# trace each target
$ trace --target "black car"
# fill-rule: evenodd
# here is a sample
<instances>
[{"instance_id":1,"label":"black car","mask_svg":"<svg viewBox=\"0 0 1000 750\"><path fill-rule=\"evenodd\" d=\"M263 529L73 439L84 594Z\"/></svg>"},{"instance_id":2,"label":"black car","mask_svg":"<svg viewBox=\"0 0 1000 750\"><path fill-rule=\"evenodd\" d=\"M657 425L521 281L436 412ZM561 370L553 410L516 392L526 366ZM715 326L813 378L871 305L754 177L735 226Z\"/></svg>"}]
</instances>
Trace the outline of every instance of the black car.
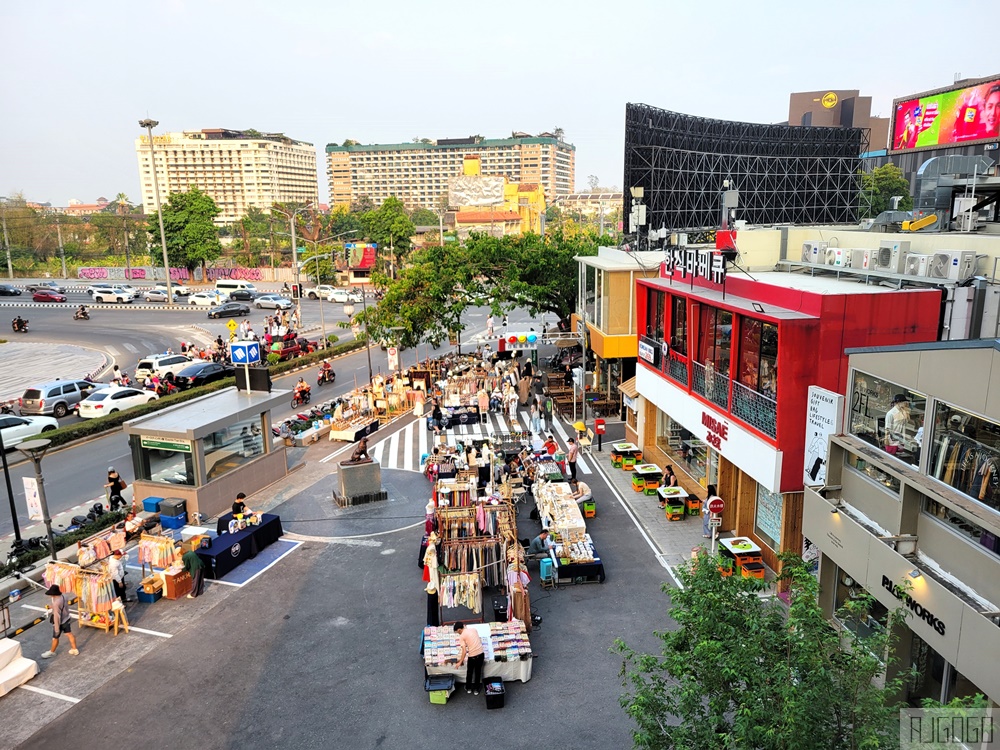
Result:
<instances>
[{"instance_id":1,"label":"black car","mask_svg":"<svg viewBox=\"0 0 1000 750\"><path fill-rule=\"evenodd\" d=\"M23 293L21 289L8 284L0 284L0 296L19 296Z\"/></svg>"},{"instance_id":2,"label":"black car","mask_svg":"<svg viewBox=\"0 0 1000 750\"><path fill-rule=\"evenodd\" d=\"M247 289L238 289L232 291L229 296L230 301L253 301L258 297L260 293L256 291Z\"/></svg>"},{"instance_id":3,"label":"black car","mask_svg":"<svg viewBox=\"0 0 1000 750\"><path fill-rule=\"evenodd\" d=\"M211 309L208 313L208 318L218 318L226 316L245 316L250 314L250 306L236 302L226 302L219 306Z\"/></svg>"},{"instance_id":4,"label":"black car","mask_svg":"<svg viewBox=\"0 0 1000 750\"><path fill-rule=\"evenodd\" d=\"M199 386L232 376L234 372L234 366L210 362L190 364L174 376L174 384L181 390Z\"/></svg>"}]
</instances>

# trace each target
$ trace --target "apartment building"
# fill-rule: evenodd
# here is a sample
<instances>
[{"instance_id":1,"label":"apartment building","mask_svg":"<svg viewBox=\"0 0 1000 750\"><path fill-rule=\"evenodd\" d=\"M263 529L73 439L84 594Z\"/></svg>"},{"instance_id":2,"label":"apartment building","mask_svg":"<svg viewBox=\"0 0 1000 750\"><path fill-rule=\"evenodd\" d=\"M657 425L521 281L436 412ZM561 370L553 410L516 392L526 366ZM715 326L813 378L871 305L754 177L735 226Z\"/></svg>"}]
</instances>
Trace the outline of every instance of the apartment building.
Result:
<instances>
[{"instance_id":1,"label":"apartment building","mask_svg":"<svg viewBox=\"0 0 1000 750\"><path fill-rule=\"evenodd\" d=\"M314 144L294 140L281 134L267 134L252 130L205 129L154 135L153 150L161 199L164 203L171 192L183 192L193 185L210 195L221 210L215 224L222 225L237 221L251 208L268 209L273 203L294 202L299 203L318 202L317 158ZM156 213L148 136L136 138L135 144L138 161L144 211L148 214Z\"/></svg>"},{"instance_id":2,"label":"apartment building","mask_svg":"<svg viewBox=\"0 0 1000 750\"><path fill-rule=\"evenodd\" d=\"M538 184L550 202L556 195L572 193L575 181L575 147L550 132L535 136L516 132L515 137L500 139L464 138L412 143L326 146L330 205L349 205L366 195L378 206L391 196L396 196L409 208L424 207L436 210L443 208L448 196L449 180L463 174L463 161L466 156L480 156L483 175L506 177L509 182Z\"/></svg>"}]
</instances>

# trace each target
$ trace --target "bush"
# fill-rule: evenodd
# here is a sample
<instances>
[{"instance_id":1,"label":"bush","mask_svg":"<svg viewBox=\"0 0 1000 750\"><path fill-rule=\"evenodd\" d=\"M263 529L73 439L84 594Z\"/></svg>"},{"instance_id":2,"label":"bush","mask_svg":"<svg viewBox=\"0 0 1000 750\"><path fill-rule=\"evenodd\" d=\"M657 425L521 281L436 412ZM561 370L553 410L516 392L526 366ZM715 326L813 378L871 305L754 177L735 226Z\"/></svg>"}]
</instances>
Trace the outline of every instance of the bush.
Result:
<instances>
[{"instance_id":1,"label":"bush","mask_svg":"<svg viewBox=\"0 0 1000 750\"><path fill-rule=\"evenodd\" d=\"M339 340L339 336L335 334L329 334L327 337L328 345L332 345L336 344Z\"/></svg>"},{"instance_id":2,"label":"bush","mask_svg":"<svg viewBox=\"0 0 1000 750\"><path fill-rule=\"evenodd\" d=\"M267 356L267 361L269 365L273 367L278 364L282 360L279 354L274 352L270 352Z\"/></svg>"},{"instance_id":3,"label":"bush","mask_svg":"<svg viewBox=\"0 0 1000 750\"><path fill-rule=\"evenodd\" d=\"M310 354L303 355L285 362L273 364L269 367L272 378L294 369L320 362L324 359L337 356L363 348L364 342L352 341L329 348L318 350Z\"/></svg>"},{"instance_id":4,"label":"bush","mask_svg":"<svg viewBox=\"0 0 1000 750\"><path fill-rule=\"evenodd\" d=\"M111 526L124 520L127 511L106 512L96 520L85 525L76 531L53 538L57 552L65 548L75 545L79 542ZM45 547L33 551L19 559L22 565L34 563L51 555L45 538ZM0 569L0 579L15 573L15 567L4 565Z\"/></svg>"}]
</instances>

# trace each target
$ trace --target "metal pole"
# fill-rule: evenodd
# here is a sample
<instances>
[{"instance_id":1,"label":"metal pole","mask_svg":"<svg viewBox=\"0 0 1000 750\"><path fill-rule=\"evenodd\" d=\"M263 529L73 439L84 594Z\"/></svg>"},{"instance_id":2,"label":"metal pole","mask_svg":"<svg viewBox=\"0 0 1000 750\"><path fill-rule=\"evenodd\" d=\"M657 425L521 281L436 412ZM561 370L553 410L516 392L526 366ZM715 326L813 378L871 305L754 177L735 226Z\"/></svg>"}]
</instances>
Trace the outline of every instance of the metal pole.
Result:
<instances>
[{"instance_id":1,"label":"metal pole","mask_svg":"<svg viewBox=\"0 0 1000 750\"><path fill-rule=\"evenodd\" d=\"M322 340L322 348L326 348L328 344L327 333L325 324L324 301L321 295L318 300L320 308L321 327L323 339ZM321 284L319 256L318 249L318 244L314 245L316 254L317 286Z\"/></svg>"},{"instance_id":2,"label":"metal pole","mask_svg":"<svg viewBox=\"0 0 1000 750\"><path fill-rule=\"evenodd\" d=\"M126 264L126 279L131 280L130 256L129 252L127 224L127 218L123 217L124 245L124 249Z\"/></svg>"},{"instance_id":3,"label":"metal pole","mask_svg":"<svg viewBox=\"0 0 1000 750\"><path fill-rule=\"evenodd\" d=\"M21 538L19 525L17 518L17 512L11 484L9 467L6 454L6 448L3 441L2 431L0 431L0 458L3 467L12 520L15 538L15 547L20 547Z\"/></svg>"},{"instance_id":4,"label":"metal pole","mask_svg":"<svg viewBox=\"0 0 1000 750\"><path fill-rule=\"evenodd\" d=\"M10 246L6 221L6 201L3 201L4 207L2 211L0 211L0 223L2 223L3 237L6 254L6 260L9 279L13 280L13 275Z\"/></svg>"},{"instance_id":5,"label":"metal pole","mask_svg":"<svg viewBox=\"0 0 1000 750\"><path fill-rule=\"evenodd\" d=\"M442 248L444 247L443 220L443 213L438 216L439 220L439 240Z\"/></svg>"},{"instance_id":6,"label":"metal pole","mask_svg":"<svg viewBox=\"0 0 1000 750\"><path fill-rule=\"evenodd\" d=\"M362 290L363 307L365 314L365 326L366 350L368 363L369 381L370 384L373 379L372 363L371 358L371 347L372 343L368 332L367 317L367 313L366 290Z\"/></svg>"},{"instance_id":7,"label":"metal pole","mask_svg":"<svg viewBox=\"0 0 1000 750\"><path fill-rule=\"evenodd\" d=\"M54 537L52 529L52 520L50 516L44 486L44 480L40 469L41 459L32 455L30 456L34 466L39 496L39 500L43 515L43 519L46 529L48 538L51 557L53 561L57 561L57 557L54 544Z\"/></svg>"},{"instance_id":8,"label":"metal pole","mask_svg":"<svg viewBox=\"0 0 1000 750\"><path fill-rule=\"evenodd\" d=\"M301 303L302 291L297 256L297 243L295 233L295 218L298 211L292 210L290 217L290 223L291 227L290 231L293 259L294 284L298 286L298 296L296 303L297 318L301 323Z\"/></svg>"},{"instance_id":9,"label":"metal pole","mask_svg":"<svg viewBox=\"0 0 1000 750\"><path fill-rule=\"evenodd\" d=\"M56 221L58 244L60 253L62 273L63 280L67 278L67 273L64 250L63 242L61 234L61 228L59 219L57 215Z\"/></svg>"},{"instance_id":10,"label":"metal pole","mask_svg":"<svg viewBox=\"0 0 1000 750\"><path fill-rule=\"evenodd\" d=\"M164 267L168 306L173 304L173 292L170 274L170 269L165 238L165 234L155 161L155 154L152 130L159 123L150 119L146 119L139 122L140 126L147 129L149 142L150 156L150 163L153 181L155 206L157 213L160 233L162 256Z\"/></svg>"}]
</instances>

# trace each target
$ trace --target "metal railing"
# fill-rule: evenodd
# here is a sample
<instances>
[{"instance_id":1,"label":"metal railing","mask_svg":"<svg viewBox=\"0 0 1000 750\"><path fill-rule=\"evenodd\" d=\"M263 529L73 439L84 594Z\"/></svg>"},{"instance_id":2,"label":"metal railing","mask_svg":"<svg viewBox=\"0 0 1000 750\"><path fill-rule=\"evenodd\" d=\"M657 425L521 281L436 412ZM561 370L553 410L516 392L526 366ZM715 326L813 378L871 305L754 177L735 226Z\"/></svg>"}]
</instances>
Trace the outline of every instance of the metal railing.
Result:
<instances>
[{"instance_id":1,"label":"metal railing","mask_svg":"<svg viewBox=\"0 0 1000 750\"><path fill-rule=\"evenodd\" d=\"M747 387L738 382L733 382L733 391L732 415L770 437L776 437L776 431L777 403L775 399Z\"/></svg>"},{"instance_id":2,"label":"metal railing","mask_svg":"<svg viewBox=\"0 0 1000 750\"><path fill-rule=\"evenodd\" d=\"M681 385L686 387L688 384L688 373L687 362L671 355L667 359L665 370L666 375L673 380Z\"/></svg>"},{"instance_id":3,"label":"metal railing","mask_svg":"<svg viewBox=\"0 0 1000 750\"><path fill-rule=\"evenodd\" d=\"M723 409L728 410L729 404L729 377L714 370L710 371L702 363L692 362L693 370L693 377L692 390Z\"/></svg>"}]
</instances>

